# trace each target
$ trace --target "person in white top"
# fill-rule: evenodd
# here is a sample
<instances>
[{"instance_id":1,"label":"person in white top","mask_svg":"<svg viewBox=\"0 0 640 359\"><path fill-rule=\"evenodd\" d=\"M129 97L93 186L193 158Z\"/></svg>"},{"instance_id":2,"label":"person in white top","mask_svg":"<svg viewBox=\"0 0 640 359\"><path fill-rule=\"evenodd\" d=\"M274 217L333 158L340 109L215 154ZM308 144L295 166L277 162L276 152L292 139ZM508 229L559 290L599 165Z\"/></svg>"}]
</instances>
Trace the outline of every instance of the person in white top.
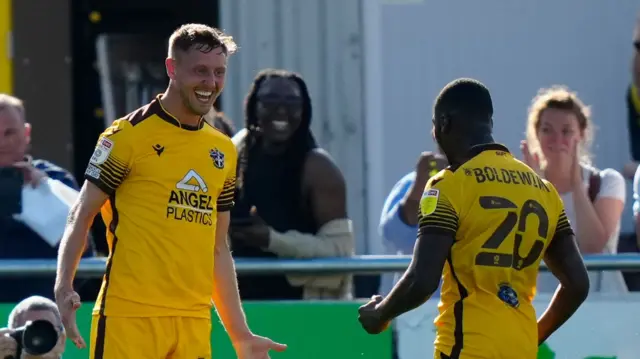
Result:
<instances>
[{"instance_id":1,"label":"person in white top","mask_svg":"<svg viewBox=\"0 0 640 359\"><path fill-rule=\"evenodd\" d=\"M542 89L532 101L527 122L526 141L522 141L521 148L526 163L554 185L562 197L567 215L575 232L580 251L584 254L613 254L617 252L621 217L625 202L626 192L625 181L622 175L613 169L598 170L592 166L588 149L592 140L593 132L589 109L578 97L576 93L563 86L554 86L547 89ZM594 272L590 271L591 292L627 292L628 290L621 272L617 271ZM542 272L538 278L537 289L539 293L555 292L558 282L552 274Z\"/></svg>"},{"instance_id":2,"label":"person in white top","mask_svg":"<svg viewBox=\"0 0 640 359\"><path fill-rule=\"evenodd\" d=\"M635 227L637 245L640 249L640 165L636 170L634 177L633 184L633 200L634 198L633 207L633 215Z\"/></svg>"}]
</instances>

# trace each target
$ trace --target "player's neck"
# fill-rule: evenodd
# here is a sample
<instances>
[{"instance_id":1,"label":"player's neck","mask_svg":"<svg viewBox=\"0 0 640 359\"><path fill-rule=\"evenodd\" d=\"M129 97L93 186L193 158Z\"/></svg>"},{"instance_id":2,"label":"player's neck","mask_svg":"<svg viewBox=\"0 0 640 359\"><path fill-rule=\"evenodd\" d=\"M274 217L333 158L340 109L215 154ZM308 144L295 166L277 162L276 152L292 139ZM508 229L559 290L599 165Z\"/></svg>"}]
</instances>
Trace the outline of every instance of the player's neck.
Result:
<instances>
[{"instance_id":1,"label":"player's neck","mask_svg":"<svg viewBox=\"0 0 640 359\"><path fill-rule=\"evenodd\" d=\"M470 158L471 149L476 146L481 145L493 143L495 142L491 135L485 134L479 134L475 136L461 136L455 139L455 147L461 149L458 151L451 151L451 163L460 165L469 160ZM459 146L463 144L465 146ZM447 155L448 159L450 157Z\"/></svg>"},{"instance_id":2,"label":"player's neck","mask_svg":"<svg viewBox=\"0 0 640 359\"><path fill-rule=\"evenodd\" d=\"M169 88L161 95L160 100L164 109L177 119L181 124L191 126L198 126L202 117L192 113L186 109L182 101L182 100L178 94L174 94L172 90Z\"/></svg>"}]
</instances>

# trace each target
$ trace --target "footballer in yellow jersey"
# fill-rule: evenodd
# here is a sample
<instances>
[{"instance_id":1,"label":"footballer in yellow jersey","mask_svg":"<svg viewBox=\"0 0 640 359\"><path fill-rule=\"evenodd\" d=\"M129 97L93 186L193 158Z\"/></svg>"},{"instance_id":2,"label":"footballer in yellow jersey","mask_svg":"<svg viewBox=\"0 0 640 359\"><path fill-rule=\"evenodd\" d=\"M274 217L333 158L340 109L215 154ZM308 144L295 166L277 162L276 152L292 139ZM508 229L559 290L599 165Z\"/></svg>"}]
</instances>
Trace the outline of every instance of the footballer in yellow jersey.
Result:
<instances>
[{"instance_id":1,"label":"footballer in yellow jersey","mask_svg":"<svg viewBox=\"0 0 640 359\"><path fill-rule=\"evenodd\" d=\"M360 319L365 329L371 333L381 332L393 317L423 304L437 288L441 275L443 279L439 315L436 319L435 359L461 358L511 358L536 359L538 346L574 312L586 297L589 285L587 273L577 248L571 227L564 212L564 206L555 188L523 163L513 157L505 146L493 142L491 134L493 106L488 90L479 82L469 79L459 79L445 86L434 105L434 136L452 165L431 179L427 184L420 203L418 239L411 266L387 298L377 297L360 309ZM561 289L538 323L532 303L540 263L543 258L561 282Z\"/></svg>"},{"instance_id":2,"label":"footballer in yellow jersey","mask_svg":"<svg viewBox=\"0 0 640 359\"><path fill-rule=\"evenodd\" d=\"M166 62L170 81L168 89L147 105L116 121L101 134L85 174L86 180L78 201L72 209L61 247L55 293L68 336L78 347L85 347L75 324L75 311L79 305L79 298L70 285L79 258L77 248L85 243L87 230L97 211L101 210L106 226L110 252L102 287L94 309L90 341L91 349L89 357L95 359L211 359L210 333L212 300L240 358L265 358L269 349L284 350L285 346L251 333L240 304L234 267L226 238L229 225L229 212L234 203L237 154L231 139L205 122L203 115L207 114L224 85L227 57L236 48L231 39L218 30L200 24L187 24L176 30L169 40L169 57Z\"/></svg>"},{"instance_id":3,"label":"footballer in yellow jersey","mask_svg":"<svg viewBox=\"0 0 640 359\"><path fill-rule=\"evenodd\" d=\"M164 109L159 98L116 122L102 133L86 171L85 178L110 196L100 211L108 229L107 238L111 254L102 288L94 309L94 314L129 317L164 316L210 317L213 276L216 216L218 212L229 211L233 204L237 156L235 147L228 137L202 120L195 128L182 125Z\"/></svg>"}]
</instances>

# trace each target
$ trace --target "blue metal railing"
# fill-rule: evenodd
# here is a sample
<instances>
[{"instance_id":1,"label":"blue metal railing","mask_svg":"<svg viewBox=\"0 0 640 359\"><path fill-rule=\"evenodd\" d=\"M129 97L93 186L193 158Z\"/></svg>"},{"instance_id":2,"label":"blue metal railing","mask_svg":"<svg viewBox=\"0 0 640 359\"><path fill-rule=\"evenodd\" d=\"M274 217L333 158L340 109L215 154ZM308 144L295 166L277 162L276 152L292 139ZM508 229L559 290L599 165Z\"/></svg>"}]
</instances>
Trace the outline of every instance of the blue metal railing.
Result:
<instances>
[{"instance_id":1,"label":"blue metal railing","mask_svg":"<svg viewBox=\"0 0 640 359\"><path fill-rule=\"evenodd\" d=\"M384 256L363 255L344 258L290 259L258 259L240 258L236 259L236 267L239 274L256 274L260 275L284 273L291 274L327 274L346 273L363 274L404 271L410 263L411 256ZM56 268L56 260L43 260L0 260L0 277L21 276L51 276L55 274ZM584 261L589 270L609 270L640 271L640 254L620 254L618 255L593 255L585 256ZM102 258L82 259L76 277L83 278L94 278L102 276L105 270L106 259ZM548 270L543 262L542 270Z\"/></svg>"}]
</instances>

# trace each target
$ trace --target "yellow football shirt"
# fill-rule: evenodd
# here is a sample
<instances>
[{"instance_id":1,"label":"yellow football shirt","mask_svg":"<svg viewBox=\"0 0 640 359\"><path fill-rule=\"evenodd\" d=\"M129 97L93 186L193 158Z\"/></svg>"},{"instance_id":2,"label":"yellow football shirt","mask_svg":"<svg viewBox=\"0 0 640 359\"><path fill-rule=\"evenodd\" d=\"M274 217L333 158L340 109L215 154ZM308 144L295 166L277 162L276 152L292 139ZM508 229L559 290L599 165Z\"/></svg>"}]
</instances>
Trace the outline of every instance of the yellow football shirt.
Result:
<instances>
[{"instance_id":1,"label":"yellow football shirt","mask_svg":"<svg viewBox=\"0 0 640 359\"><path fill-rule=\"evenodd\" d=\"M449 234L456 237L444 270L439 316L435 320L437 334L435 343L436 349L454 358L506 358L535 359L537 354L537 329L535 309L532 304L540 262L551 240L557 235L569 233L571 228L564 212L564 206L555 188L523 163L514 158L504 146L497 144L475 146L468 161L458 168L443 170L427 184L421 201L419 232L427 241L430 234Z\"/></svg>"},{"instance_id":2,"label":"yellow football shirt","mask_svg":"<svg viewBox=\"0 0 640 359\"><path fill-rule=\"evenodd\" d=\"M230 210L233 205L237 156L236 149L229 138L203 121L196 127L183 125L162 107L158 98L116 122L101 135L85 174L85 178L110 196L101 211L107 227L107 237L110 253L101 291L93 312L108 316L185 316L209 318L211 306L211 287L213 282L215 233L217 213Z\"/></svg>"}]
</instances>

